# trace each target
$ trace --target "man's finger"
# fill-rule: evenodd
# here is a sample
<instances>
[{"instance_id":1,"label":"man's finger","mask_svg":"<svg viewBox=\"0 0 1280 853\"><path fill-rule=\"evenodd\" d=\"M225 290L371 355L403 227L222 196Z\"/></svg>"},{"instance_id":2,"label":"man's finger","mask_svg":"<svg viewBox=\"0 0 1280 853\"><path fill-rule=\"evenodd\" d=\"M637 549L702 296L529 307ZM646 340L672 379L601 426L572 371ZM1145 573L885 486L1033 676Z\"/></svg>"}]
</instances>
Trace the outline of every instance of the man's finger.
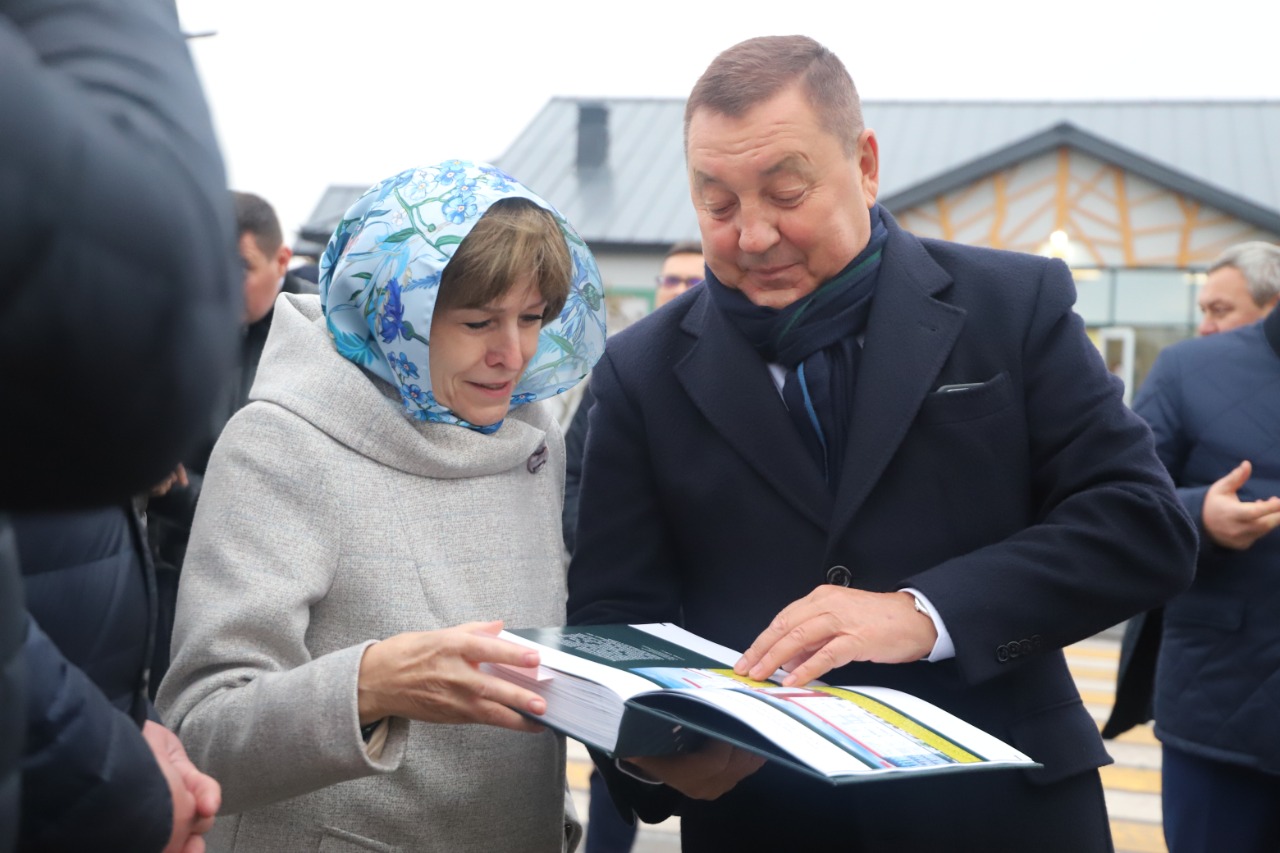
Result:
<instances>
[{"instance_id":1,"label":"man's finger","mask_svg":"<svg viewBox=\"0 0 1280 853\"><path fill-rule=\"evenodd\" d=\"M757 669L759 663L795 626L804 622L811 616L810 602L816 592L792 603L783 609L759 635L734 666L734 670L741 676ZM774 660L779 663L790 658L775 656Z\"/></svg>"},{"instance_id":2,"label":"man's finger","mask_svg":"<svg viewBox=\"0 0 1280 853\"><path fill-rule=\"evenodd\" d=\"M1251 463L1245 459L1237 467L1211 485L1209 490L1221 494L1235 494L1250 478L1252 471Z\"/></svg>"},{"instance_id":3,"label":"man's finger","mask_svg":"<svg viewBox=\"0 0 1280 853\"><path fill-rule=\"evenodd\" d=\"M835 669L846 664L855 659L853 641L846 637L836 637L817 650L792 671L783 681L783 685L789 687L801 687Z\"/></svg>"},{"instance_id":4,"label":"man's finger","mask_svg":"<svg viewBox=\"0 0 1280 853\"><path fill-rule=\"evenodd\" d=\"M840 634L839 620L834 614L827 612L796 625L773 645L749 670L749 675L758 680L768 680L783 664L798 660L807 660ZM789 680L783 683L795 683Z\"/></svg>"}]
</instances>

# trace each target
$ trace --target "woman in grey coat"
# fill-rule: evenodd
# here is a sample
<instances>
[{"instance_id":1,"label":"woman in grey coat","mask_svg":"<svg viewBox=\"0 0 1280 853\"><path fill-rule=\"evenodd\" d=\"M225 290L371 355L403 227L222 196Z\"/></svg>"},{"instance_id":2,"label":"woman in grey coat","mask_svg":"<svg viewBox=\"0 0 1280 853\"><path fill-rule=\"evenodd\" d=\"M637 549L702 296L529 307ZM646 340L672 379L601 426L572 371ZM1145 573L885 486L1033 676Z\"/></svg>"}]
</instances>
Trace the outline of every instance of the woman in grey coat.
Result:
<instances>
[{"instance_id":1,"label":"woman in grey coat","mask_svg":"<svg viewBox=\"0 0 1280 853\"><path fill-rule=\"evenodd\" d=\"M224 808L208 841L213 851L559 851L573 848L580 833L566 795L563 740L528 721L546 709L540 698L481 671L481 662L529 666L537 657L494 636L501 628L562 624L566 593L560 527L564 458L560 428L537 401L569 389L589 370L604 348L600 274L581 239L550 205L492 166L451 161L394 176L372 188L345 214L321 262L320 297L281 295L249 404L229 422L214 450L197 510L178 600L172 662L157 703L198 766L222 782Z\"/></svg>"}]
</instances>

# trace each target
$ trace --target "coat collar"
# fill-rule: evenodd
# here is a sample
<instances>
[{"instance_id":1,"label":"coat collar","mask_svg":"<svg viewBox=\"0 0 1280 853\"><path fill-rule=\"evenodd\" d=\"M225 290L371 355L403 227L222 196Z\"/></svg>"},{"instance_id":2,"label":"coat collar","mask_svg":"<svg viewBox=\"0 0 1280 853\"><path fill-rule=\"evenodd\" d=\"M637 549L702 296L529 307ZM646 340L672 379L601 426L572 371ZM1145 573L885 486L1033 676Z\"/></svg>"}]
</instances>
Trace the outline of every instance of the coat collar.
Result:
<instances>
[{"instance_id":1,"label":"coat collar","mask_svg":"<svg viewBox=\"0 0 1280 853\"><path fill-rule=\"evenodd\" d=\"M963 324L964 311L934 298L952 279L933 261L916 238L900 229L885 211L889 233L864 342L844 473L834 501L818 470L803 447L763 361L743 336L702 292L680 323L682 330L696 340L688 353L675 367L676 375L695 405L724 439L781 495L820 528L839 533L859 509L896 450L952 348Z\"/></svg>"},{"instance_id":2,"label":"coat collar","mask_svg":"<svg viewBox=\"0 0 1280 853\"><path fill-rule=\"evenodd\" d=\"M688 354L675 367L675 374L696 406L723 438L778 492L818 527L825 529L831 514L831 496L820 472L808 454L790 420L766 365L744 336L714 304L704 288L682 322L682 330L697 339Z\"/></svg>"},{"instance_id":3,"label":"coat collar","mask_svg":"<svg viewBox=\"0 0 1280 853\"><path fill-rule=\"evenodd\" d=\"M1280 358L1280 307L1275 307L1264 320L1262 326L1264 336L1275 354Z\"/></svg>"},{"instance_id":4,"label":"coat collar","mask_svg":"<svg viewBox=\"0 0 1280 853\"><path fill-rule=\"evenodd\" d=\"M898 227L886 212L885 218L889 231L878 284L864 338L849 439L831 530L838 537L861 507L901 443L952 350L964 323L965 311L935 298L952 284L952 279L928 254L919 240Z\"/></svg>"}]
</instances>

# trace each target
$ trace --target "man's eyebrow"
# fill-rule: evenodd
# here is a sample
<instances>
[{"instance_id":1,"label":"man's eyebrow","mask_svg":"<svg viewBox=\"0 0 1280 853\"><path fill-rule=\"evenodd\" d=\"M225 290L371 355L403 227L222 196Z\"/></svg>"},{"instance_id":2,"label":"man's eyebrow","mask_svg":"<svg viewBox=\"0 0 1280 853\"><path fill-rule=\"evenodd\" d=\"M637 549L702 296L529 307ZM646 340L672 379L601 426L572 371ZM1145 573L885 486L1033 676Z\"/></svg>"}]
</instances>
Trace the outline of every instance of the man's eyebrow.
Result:
<instances>
[{"instance_id":1,"label":"man's eyebrow","mask_svg":"<svg viewBox=\"0 0 1280 853\"><path fill-rule=\"evenodd\" d=\"M794 154L791 154L783 158L771 167L765 170L763 174L767 176L771 177L784 173L793 173L803 176L808 174L807 162L802 158Z\"/></svg>"},{"instance_id":2,"label":"man's eyebrow","mask_svg":"<svg viewBox=\"0 0 1280 853\"><path fill-rule=\"evenodd\" d=\"M702 189L708 186L719 185L722 183L719 179L698 170L694 170L692 182L695 189Z\"/></svg>"},{"instance_id":3,"label":"man's eyebrow","mask_svg":"<svg viewBox=\"0 0 1280 853\"><path fill-rule=\"evenodd\" d=\"M809 175L808 161L794 153L784 157L776 163L764 170L761 174L766 177L774 177L780 174L792 173L804 177ZM715 177L695 169L692 174L692 183L694 188L699 190L709 186L723 185L722 181Z\"/></svg>"}]
</instances>

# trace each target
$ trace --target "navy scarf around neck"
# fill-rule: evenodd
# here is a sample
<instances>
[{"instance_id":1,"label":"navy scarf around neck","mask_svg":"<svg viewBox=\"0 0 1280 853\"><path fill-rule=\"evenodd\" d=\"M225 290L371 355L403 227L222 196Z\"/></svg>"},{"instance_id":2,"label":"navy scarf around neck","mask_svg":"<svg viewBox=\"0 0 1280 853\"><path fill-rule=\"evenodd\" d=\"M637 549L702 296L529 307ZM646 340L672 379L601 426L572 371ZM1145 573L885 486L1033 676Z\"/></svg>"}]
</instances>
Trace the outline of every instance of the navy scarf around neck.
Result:
<instances>
[{"instance_id":1,"label":"navy scarf around neck","mask_svg":"<svg viewBox=\"0 0 1280 853\"><path fill-rule=\"evenodd\" d=\"M857 339L865 330L888 232L877 205L870 209L871 236L867 245L838 275L818 287L814 292L781 309L756 306L739 291L725 286L709 273L707 279L710 297L767 362L781 364L786 370L782 398L791 419L833 494L838 487L848 436L861 345Z\"/></svg>"}]
</instances>

